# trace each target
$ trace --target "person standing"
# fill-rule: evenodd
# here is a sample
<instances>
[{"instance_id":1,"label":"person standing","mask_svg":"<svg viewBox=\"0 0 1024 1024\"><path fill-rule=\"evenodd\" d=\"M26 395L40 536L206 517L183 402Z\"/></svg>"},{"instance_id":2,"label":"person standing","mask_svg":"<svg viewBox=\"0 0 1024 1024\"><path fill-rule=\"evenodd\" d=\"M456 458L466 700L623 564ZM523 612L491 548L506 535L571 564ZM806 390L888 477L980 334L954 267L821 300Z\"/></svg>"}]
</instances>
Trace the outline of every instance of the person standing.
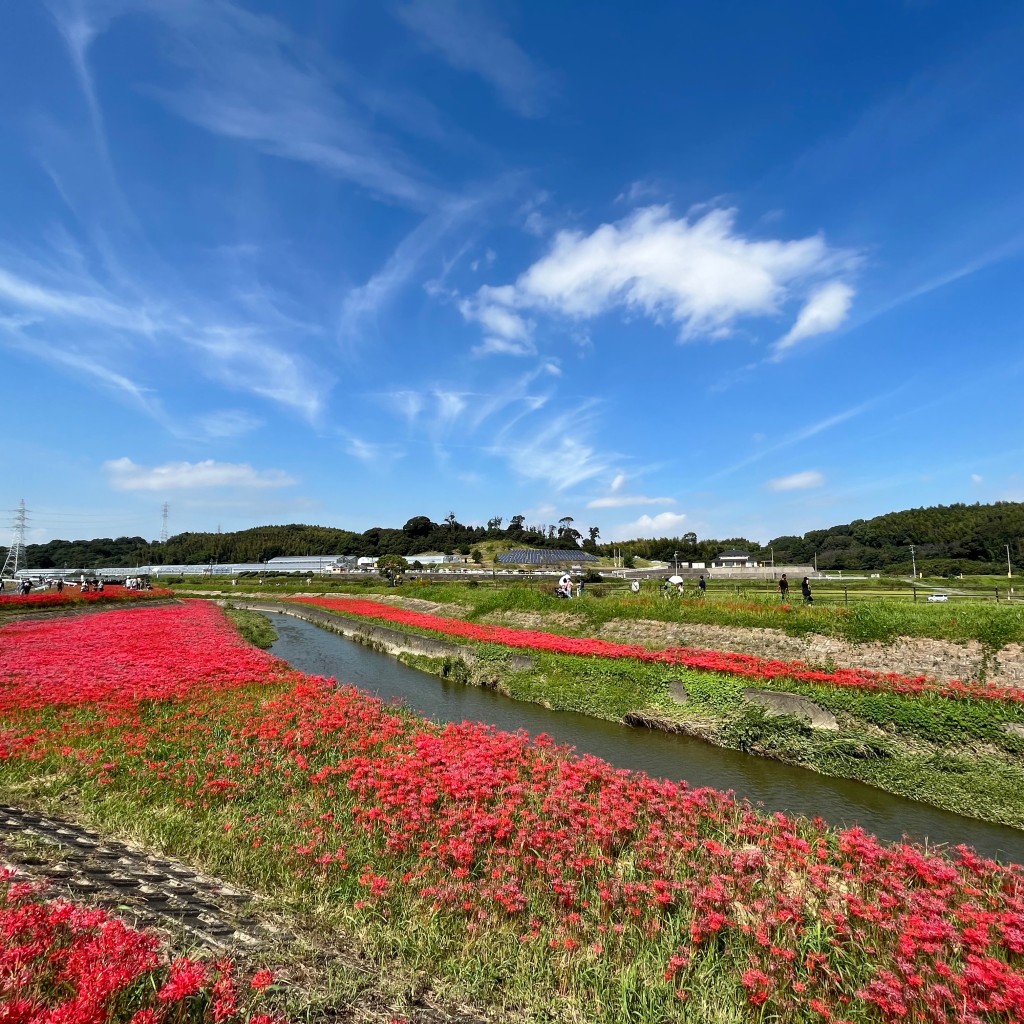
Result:
<instances>
[{"instance_id":1,"label":"person standing","mask_svg":"<svg viewBox=\"0 0 1024 1024\"><path fill-rule=\"evenodd\" d=\"M698 582L698 586L701 597L705 596L707 588L707 584L705 578L703 574L700 574Z\"/></svg>"},{"instance_id":2,"label":"person standing","mask_svg":"<svg viewBox=\"0 0 1024 1024\"><path fill-rule=\"evenodd\" d=\"M787 574L783 573L778 583L778 588L782 602L786 602L788 600L789 588L789 584Z\"/></svg>"},{"instance_id":3,"label":"person standing","mask_svg":"<svg viewBox=\"0 0 1024 1024\"><path fill-rule=\"evenodd\" d=\"M809 604L813 603L813 598L811 590L811 585L808 577L805 576L802 581L801 588L805 604Z\"/></svg>"}]
</instances>

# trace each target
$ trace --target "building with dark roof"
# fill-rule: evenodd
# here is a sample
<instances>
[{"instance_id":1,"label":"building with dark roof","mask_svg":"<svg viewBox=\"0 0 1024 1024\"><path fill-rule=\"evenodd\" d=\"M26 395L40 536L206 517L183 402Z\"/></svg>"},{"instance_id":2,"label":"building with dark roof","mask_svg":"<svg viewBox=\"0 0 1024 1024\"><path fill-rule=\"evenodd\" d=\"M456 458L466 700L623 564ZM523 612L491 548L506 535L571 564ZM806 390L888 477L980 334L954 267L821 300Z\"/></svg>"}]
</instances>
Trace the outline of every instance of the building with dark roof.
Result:
<instances>
[{"instance_id":1,"label":"building with dark roof","mask_svg":"<svg viewBox=\"0 0 1024 1024\"><path fill-rule=\"evenodd\" d=\"M496 557L499 564L509 565L558 566L568 564L580 564L600 561L597 557L579 549L516 549L508 552L501 553Z\"/></svg>"}]
</instances>

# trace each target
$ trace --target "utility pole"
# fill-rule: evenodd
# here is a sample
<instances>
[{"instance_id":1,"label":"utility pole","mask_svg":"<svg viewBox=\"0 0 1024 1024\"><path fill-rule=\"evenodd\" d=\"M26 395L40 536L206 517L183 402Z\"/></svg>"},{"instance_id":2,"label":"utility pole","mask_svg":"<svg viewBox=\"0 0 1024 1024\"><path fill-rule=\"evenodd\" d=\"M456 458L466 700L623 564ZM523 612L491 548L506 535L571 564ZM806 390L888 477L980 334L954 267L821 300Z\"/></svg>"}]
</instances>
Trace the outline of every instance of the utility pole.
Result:
<instances>
[{"instance_id":1,"label":"utility pole","mask_svg":"<svg viewBox=\"0 0 1024 1024\"><path fill-rule=\"evenodd\" d=\"M1010 545L1006 544L1007 559L1008 569L1008 578L1012 578L1012 564L1010 558Z\"/></svg>"},{"instance_id":2,"label":"utility pole","mask_svg":"<svg viewBox=\"0 0 1024 1024\"><path fill-rule=\"evenodd\" d=\"M678 575L678 551L674 551L674 570L676 575Z\"/></svg>"},{"instance_id":3,"label":"utility pole","mask_svg":"<svg viewBox=\"0 0 1024 1024\"><path fill-rule=\"evenodd\" d=\"M916 580L917 576L916 569L916 565L915 548L913 544L910 545L910 550L912 558L912 577Z\"/></svg>"}]
</instances>

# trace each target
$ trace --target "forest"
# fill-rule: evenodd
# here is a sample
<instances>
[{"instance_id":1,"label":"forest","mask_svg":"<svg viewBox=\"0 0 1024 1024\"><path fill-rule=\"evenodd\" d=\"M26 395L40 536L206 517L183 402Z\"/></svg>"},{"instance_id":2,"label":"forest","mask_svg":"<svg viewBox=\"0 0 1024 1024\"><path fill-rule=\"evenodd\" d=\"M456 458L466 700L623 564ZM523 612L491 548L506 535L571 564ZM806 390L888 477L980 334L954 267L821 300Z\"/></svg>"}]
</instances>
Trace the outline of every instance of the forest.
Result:
<instances>
[{"instance_id":1,"label":"forest","mask_svg":"<svg viewBox=\"0 0 1024 1024\"><path fill-rule=\"evenodd\" d=\"M552 524L527 524L525 516L493 517L483 526L464 526L452 511L439 523L424 515L412 517L400 528L374 527L361 533L311 525L262 526L235 532L187 532L170 537L166 542L129 537L50 541L26 546L27 567L85 569L98 567L243 562L263 562L280 555L409 555L431 551L467 555L482 541L503 541L515 546L571 548L577 546L601 556L619 552L626 558L709 562L725 548L748 550L756 560L781 565L815 565L821 571L871 571L909 574L912 566L929 575L1006 573L1008 558L1015 571L1024 571L1024 502L999 502L992 504L957 504L905 510L793 536L780 536L762 545L746 538L700 539L692 532L675 538L639 539L602 545L597 525L578 530L571 516ZM0 559L6 556L6 548L0 547Z\"/></svg>"}]
</instances>

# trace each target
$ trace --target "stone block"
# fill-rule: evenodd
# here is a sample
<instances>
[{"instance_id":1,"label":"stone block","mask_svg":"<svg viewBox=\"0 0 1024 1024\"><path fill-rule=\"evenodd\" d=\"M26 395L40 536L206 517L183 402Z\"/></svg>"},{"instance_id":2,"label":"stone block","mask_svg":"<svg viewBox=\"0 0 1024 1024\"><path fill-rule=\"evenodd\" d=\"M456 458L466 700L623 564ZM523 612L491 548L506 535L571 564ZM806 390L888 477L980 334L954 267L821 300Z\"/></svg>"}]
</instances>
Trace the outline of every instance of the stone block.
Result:
<instances>
[{"instance_id":1,"label":"stone block","mask_svg":"<svg viewBox=\"0 0 1024 1024\"><path fill-rule=\"evenodd\" d=\"M807 721L813 728L831 731L839 730L839 726L835 716L829 711L800 695L776 691L752 689L748 688L743 691L743 697L748 701L764 707L769 715L792 715Z\"/></svg>"}]
</instances>

